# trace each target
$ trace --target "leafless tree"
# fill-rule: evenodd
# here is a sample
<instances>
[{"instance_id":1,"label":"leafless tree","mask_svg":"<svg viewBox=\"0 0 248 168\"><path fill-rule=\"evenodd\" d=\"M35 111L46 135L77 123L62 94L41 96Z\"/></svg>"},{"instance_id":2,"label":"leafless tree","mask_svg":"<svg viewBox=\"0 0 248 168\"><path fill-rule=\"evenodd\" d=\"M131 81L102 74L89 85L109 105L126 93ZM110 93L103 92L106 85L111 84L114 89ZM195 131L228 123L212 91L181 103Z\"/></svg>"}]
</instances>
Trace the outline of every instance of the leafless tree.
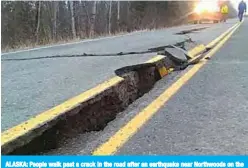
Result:
<instances>
[{"instance_id":1,"label":"leafless tree","mask_svg":"<svg viewBox=\"0 0 248 168\"><path fill-rule=\"evenodd\" d=\"M118 31L120 31L120 1L117 1L117 23Z\"/></svg>"},{"instance_id":2,"label":"leafless tree","mask_svg":"<svg viewBox=\"0 0 248 168\"><path fill-rule=\"evenodd\" d=\"M72 33L74 40L76 38L76 34L75 23L74 12L74 8L73 1L69 1L70 3L71 18L71 23Z\"/></svg>"},{"instance_id":3,"label":"leafless tree","mask_svg":"<svg viewBox=\"0 0 248 168\"><path fill-rule=\"evenodd\" d=\"M187 21L187 13L192 12L193 1L73 1L1 1L2 37L2 48L13 48L25 45L29 46L35 43L40 44L47 44L51 42L55 42L61 40L70 40L79 37L83 38L92 37L114 33L118 33L120 31L130 31L142 29L151 29L160 27L171 26L177 24L181 24ZM236 14L235 11L230 8L230 14Z\"/></svg>"},{"instance_id":4,"label":"leafless tree","mask_svg":"<svg viewBox=\"0 0 248 168\"><path fill-rule=\"evenodd\" d=\"M39 41L39 35L40 21L41 7L41 1L38 1L38 5L37 16L37 20L36 33L36 43L40 42Z\"/></svg>"},{"instance_id":5,"label":"leafless tree","mask_svg":"<svg viewBox=\"0 0 248 168\"><path fill-rule=\"evenodd\" d=\"M58 2L56 1L54 1L53 8L53 40L56 40L57 34L57 14Z\"/></svg>"},{"instance_id":6,"label":"leafless tree","mask_svg":"<svg viewBox=\"0 0 248 168\"><path fill-rule=\"evenodd\" d=\"M90 25L91 23L90 30L90 37L94 35L95 25L96 12L97 6L97 1L94 1L92 8L92 12L91 16L92 16L90 20Z\"/></svg>"},{"instance_id":7,"label":"leafless tree","mask_svg":"<svg viewBox=\"0 0 248 168\"><path fill-rule=\"evenodd\" d=\"M109 4L109 14L108 19L109 17L108 24L108 29L110 35L111 33L111 22L112 16L111 18L112 14L112 1L110 1Z\"/></svg>"}]
</instances>

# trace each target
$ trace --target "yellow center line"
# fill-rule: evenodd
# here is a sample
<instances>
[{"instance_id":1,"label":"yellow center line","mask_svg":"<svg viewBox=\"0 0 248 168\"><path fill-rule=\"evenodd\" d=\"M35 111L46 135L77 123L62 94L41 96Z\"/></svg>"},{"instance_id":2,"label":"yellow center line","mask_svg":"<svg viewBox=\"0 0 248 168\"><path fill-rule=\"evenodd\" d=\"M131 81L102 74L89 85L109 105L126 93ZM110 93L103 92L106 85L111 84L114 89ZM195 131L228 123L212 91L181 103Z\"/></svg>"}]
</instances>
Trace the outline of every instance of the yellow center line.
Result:
<instances>
[{"instance_id":1,"label":"yellow center line","mask_svg":"<svg viewBox=\"0 0 248 168\"><path fill-rule=\"evenodd\" d=\"M59 115L64 113L68 111L76 106L82 102L88 100L96 95L101 93L102 92L106 89L124 80L123 78L116 76L93 88L73 98L68 100L61 104L42 113L24 122L5 131L1 134L1 144L2 146L16 139L17 138L22 136L34 129L45 123L54 119Z\"/></svg>"},{"instance_id":2,"label":"yellow center line","mask_svg":"<svg viewBox=\"0 0 248 168\"><path fill-rule=\"evenodd\" d=\"M230 30L235 29L236 26L239 26L239 23L236 24L230 28L225 32L218 37L207 45L206 48L210 48L214 46L215 45L229 33L230 33Z\"/></svg>"},{"instance_id":3,"label":"yellow center line","mask_svg":"<svg viewBox=\"0 0 248 168\"><path fill-rule=\"evenodd\" d=\"M206 61L200 61L199 63L195 65L186 73L174 83L158 97L150 104L145 108L141 111L123 127L118 131L106 142L98 147L92 154L95 155L111 155L113 154L121 147L140 129L158 110L165 105L165 104L183 85L192 78L203 65L206 64ZM234 32L240 25L240 23L239 23L235 25L234 24L232 31L215 46L205 57L212 57L224 44L231 36Z\"/></svg>"},{"instance_id":4,"label":"yellow center line","mask_svg":"<svg viewBox=\"0 0 248 168\"><path fill-rule=\"evenodd\" d=\"M82 102L83 102L99 94L105 90L111 87L124 80L124 78L117 76L114 77L100 84L95 87L84 92L79 95L72 98L50 109L45 111L38 115L11 128L1 133L1 144L2 146L14 140L19 137L20 137L26 134L32 130L47 122L52 120L58 116L73 108ZM146 63L153 63L158 61L164 58L166 56L158 55L153 58L147 61Z\"/></svg>"}]
</instances>

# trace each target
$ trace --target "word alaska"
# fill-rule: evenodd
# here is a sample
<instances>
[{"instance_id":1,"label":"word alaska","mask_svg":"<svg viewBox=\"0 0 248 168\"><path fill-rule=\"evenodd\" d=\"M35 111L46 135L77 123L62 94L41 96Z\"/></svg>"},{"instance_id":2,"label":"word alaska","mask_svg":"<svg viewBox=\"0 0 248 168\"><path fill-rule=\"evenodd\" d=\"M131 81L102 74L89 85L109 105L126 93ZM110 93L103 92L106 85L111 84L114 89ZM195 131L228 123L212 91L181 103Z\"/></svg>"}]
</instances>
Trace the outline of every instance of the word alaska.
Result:
<instances>
[{"instance_id":1,"label":"word alaska","mask_svg":"<svg viewBox=\"0 0 248 168\"><path fill-rule=\"evenodd\" d=\"M26 168L30 167L33 168L31 167L36 168L43 168L48 167L48 164L45 162L35 162L29 161L31 162L21 161L8 161L5 163L5 167L14 168L16 167L21 168L23 167Z\"/></svg>"}]
</instances>

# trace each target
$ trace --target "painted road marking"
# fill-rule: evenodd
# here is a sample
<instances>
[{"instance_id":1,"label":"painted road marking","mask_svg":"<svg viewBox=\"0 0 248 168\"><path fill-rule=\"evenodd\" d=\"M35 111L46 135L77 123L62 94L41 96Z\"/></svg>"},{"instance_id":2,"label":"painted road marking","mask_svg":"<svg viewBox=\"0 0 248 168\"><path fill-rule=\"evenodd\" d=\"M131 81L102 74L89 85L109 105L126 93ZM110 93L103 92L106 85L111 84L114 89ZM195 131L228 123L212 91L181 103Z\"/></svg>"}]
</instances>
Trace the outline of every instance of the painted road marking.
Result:
<instances>
[{"instance_id":1,"label":"painted road marking","mask_svg":"<svg viewBox=\"0 0 248 168\"><path fill-rule=\"evenodd\" d=\"M188 52L188 56L192 59L193 58L197 55L198 55L202 52L206 50L206 49L205 45L201 44L202 45L197 46L192 50Z\"/></svg>"},{"instance_id":2,"label":"painted road marking","mask_svg":"<svg viewBox=\"0 0 248 168\"><path fill-rule=\"evenodd\" d=\"M158 68L159 73L161 78L162 78L167 75L173 70L168 68L166 68L164 64L163 66L159 67ZM144 63L151 63L158 62L158 61L163 59L166 57L162 55L158 55L149 60Z\"/></svg>"},{"instance_id":3,"label":"painted road marking","mask_svg":"<svg viewBox=\"0 0 248 168\"><path fill-rule=\"evenodd\" d=\"M114 86L120 82L121 82L125 79L124 78L117 76L114 77L100 84L93 88L86 91L81 94L66 101L61 104L41 113L41 114L38 115L24 122L5 131L1 134L1 144L2 146L16 139L17 138L22 136L26 134L32 130L56 118L60 115L67 112L69 110L73 108L79 104L86 101L95 96L101 93L112 86ZM147 61L147 62L151 63L156 62L164 58L164 56L159 55Z\"/></svg>"},{"instance_id":4,"label":"painted road marking","mask_svg":"<svg viewBox=\"0 0 248 168\"><path fill-rule=\"evenodd\" d=\"M169 70L165 69L167 68L163 66L160 68L159 67L159 71L161 78L169 74Z\"/></svg>"},{"instance_id":5,"label":"painted road marking","mask_svg":"<svg viewBox=\"0 0 248 168\"><path fill-rule=\"evenodd\" d=\"M235 26L239 26L239 24L235 24L234 26L230 28L225 32L214 40L207 45L206 48L210 48L215 46L213 45L215 45L228 34L231 29L235 28Z\"/></svg>"},{"instance_id":6,"label":"painted road marking","mask_svg":"<svg viewBox=\"0 0 248 168\"><path fill-rule=\"evenodd\" d=\"M22 136L34 129L44 124L48 121L50 121L54 119L59 115L73 108L77 105L83 102L88 100L98 94L124 80L123 78L116 76L89 90L73 98L68 100L63 103L36 116L20 124L5 131L1 134L1 144L2 146L7 143L12 141L17 138Z\"/></svg>"},{"instance_id":7,"label":"painted road marking","mask_svg":"<svg viewBox=\"0 0 248 168\"><path fill-rule=\"evenodd\" d=\"M174 83L166 90L156 99L144 109L140 112L130 121L115 134L106 142L97 148L92 154L95 155L111 155L113 154L121 147L140 129L158 110L165 105L165 104L182 86L194 76L198 71L207 61L200 61L199 63L195 65L186 73ZM215 46L205 57L212 57L224 44L227 41L240 25L238 22L237 24L232 27L233 29L230 33Z\"/></svg>"},{"instance_id":8,"label":"painted road marking","mask_svg":"<svg viewBox=\"0 0 248 168\"><path fill-rule=\"evenodd\" d=\"M22 136L34 129L47 122L52 120L61 114L65 113L65 112L74 107L80 103L85 101L98 94L102 92L106 89L124 80L123 78L116 76L91 89L86 91L81 94L66 101L61 104L50 109L24 122L5 131L1 134L1 144L2 146L16 139L17 138ZM146 62L155 62L165 57L160 55L159 55ZM170 72L174 69L170 69L168 71ZM162 71L161 73L163 75L164 75Z\"/></svg>"},{"instance_id":9,"label":"painted road marking","mask_svg":"<svg viewBox=\"0 0 248 168\"><path fill-rule=\"evenodd\" d=\"M156 56L155 56L149 60L144 63L151 63L156 62L166 57L162 55L158 55Z\"/></svg>"}]
</instances>

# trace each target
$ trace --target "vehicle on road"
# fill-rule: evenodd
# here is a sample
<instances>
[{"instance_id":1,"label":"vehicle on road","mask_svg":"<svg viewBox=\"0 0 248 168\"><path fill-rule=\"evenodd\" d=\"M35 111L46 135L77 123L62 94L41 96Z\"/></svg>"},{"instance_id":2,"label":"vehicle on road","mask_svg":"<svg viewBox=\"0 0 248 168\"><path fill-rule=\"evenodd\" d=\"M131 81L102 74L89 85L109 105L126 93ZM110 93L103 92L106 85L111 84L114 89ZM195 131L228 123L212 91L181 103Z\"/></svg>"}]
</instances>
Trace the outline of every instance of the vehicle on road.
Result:
<instances>
[{"instance_id":1,"label":"vehicle on road","mask_svg":"<svg viewBox=\"0 0 248 168\"><path fill-rule=\"evenodd\" d=\"M189 21L195 24L206 22L212 22L217 23L222 21L223 19L223 15L221 12L219 5L216 1L200 1L195 4L195 6L194 11L189 16Z\"/></svg>"}]
</instances>

